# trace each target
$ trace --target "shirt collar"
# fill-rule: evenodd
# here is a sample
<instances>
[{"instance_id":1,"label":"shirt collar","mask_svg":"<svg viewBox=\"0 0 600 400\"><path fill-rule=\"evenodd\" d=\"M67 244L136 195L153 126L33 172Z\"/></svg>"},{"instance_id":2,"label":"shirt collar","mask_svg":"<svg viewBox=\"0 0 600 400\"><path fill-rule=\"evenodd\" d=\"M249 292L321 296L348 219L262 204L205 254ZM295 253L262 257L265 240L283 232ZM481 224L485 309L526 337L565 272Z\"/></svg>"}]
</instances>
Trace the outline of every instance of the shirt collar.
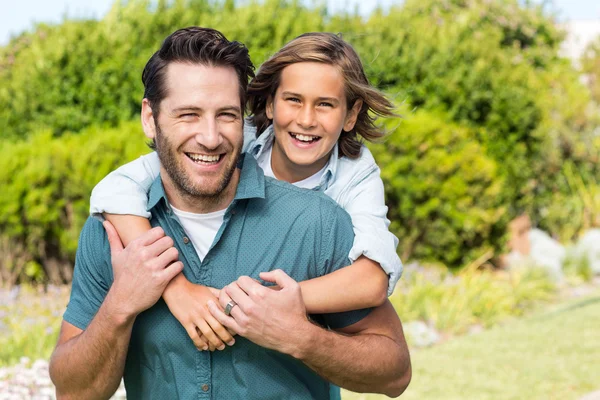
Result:
<instances>
[{"instance_id":1,"label":"shirt collar","mask_svg":"<svg viewBox=\"0 0 600 400\"><path fill-rule=\"evenodd\" d=\"M335 179L338 167L339 159L339 151L337 143L334 147L329 159L326 170L325 170L317 188L321 190L326 190ZM248 152L257 160L265 150L272 146L274 139L274 131L272 123L265 130L248 149Z\"/></svg>"},{"instance_id":2,"label":"shirt collar","mask_svg":"<svg viewBox=\"0 0 600 400\"><path fill-rule=\"evenodd\" d=\"M256 161L253 157L245 157L245 154L241 154L237 167L241 170L238 184L234 200L254 198L265 198L265 178L262 170L258 165ZM147 211L151 211L163 198L167 205L168 201L164 188L160 174L159 174L150 187Z\"/></svg>"}]
</instances>

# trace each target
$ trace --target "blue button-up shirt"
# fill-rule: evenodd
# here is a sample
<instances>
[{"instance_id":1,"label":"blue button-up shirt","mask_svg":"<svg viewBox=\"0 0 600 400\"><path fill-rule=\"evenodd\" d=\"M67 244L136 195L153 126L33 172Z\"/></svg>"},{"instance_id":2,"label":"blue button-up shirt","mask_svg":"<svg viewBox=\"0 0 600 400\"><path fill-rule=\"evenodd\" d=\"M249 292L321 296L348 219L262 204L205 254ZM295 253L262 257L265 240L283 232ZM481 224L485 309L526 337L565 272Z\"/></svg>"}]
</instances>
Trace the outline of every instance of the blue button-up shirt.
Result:
<instances>
[{"instance_id":1,"label":"blue button-up shirt","mask_svg":"<svg viewBox=\"0 0 600 400\"><path fill-rule=\"evenodd\" d=\"M152 184L148 206L152 214L152 225L162 227L174 240L184 264L183 274L192 282L212 287L221 288L245 274L257 279L260 272L280 268L297 281L307 280L332 272L349 264L348 254L353 242L352 224L348 214L327 196L300 189L286 183L265 177L253 157L245 157L235 198L226 211L223 223L202 263L170 207L159 176ZM198 351L184 329L160 299L157 304L137 317L133 328L124 375L128 398L133 399L318 399L339 398L339 391L299 361L278 352L260 347L241 337L237 338L234 346L216 352ZM98 220L89 218L82 232L76 260L71 299L63 319L81 329L86 329L105 298L113 279L109 247L104 229ZM350 326L368 314L368 309L313 317L332 329Z\"/></svg>"}]
</instances>

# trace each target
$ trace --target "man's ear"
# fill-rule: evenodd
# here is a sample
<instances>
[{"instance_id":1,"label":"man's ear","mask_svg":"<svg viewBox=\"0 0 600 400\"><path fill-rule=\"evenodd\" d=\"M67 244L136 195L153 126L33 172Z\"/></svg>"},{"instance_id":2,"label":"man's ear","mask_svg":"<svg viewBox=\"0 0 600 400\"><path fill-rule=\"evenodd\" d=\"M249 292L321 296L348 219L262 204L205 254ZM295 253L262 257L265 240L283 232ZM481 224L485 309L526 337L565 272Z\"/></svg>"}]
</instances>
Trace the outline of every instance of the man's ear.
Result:
<instances>
[{"instance_id":1,"label":"man's ear","mask_svg":"<svg viewBox=\"0 0 600 400\"><path fill-rule=\"evenodd\" d=\"M271 96L269 96L267 100L266 109L265 109L267 117L271 120L273 120L273 97Z\"/></svg>"},{"instance_id":2,"label":"man's ear","mask_svg":"<svg viewBox=\"0 0 600 400\"><path fill-rule=\"evenodd\" d=\"M147 98L144 98L142 102L141 117L141 121L146 138L147 137L153 140L156 134L156 128L153 111Z\"/></svg>"},{"instance_id":3,"label":"man's ear","mask_svg":"<svg viewBox=\"0 0 600 400\"><path fill-rule=\"evenodd\" d=\"M344 124L343 130L347 132L351 131L354 127L356 123L358 116L363 105L363 99L357 99L352 107L349 111L346 117Z\"/></svg>"}]
</instances>

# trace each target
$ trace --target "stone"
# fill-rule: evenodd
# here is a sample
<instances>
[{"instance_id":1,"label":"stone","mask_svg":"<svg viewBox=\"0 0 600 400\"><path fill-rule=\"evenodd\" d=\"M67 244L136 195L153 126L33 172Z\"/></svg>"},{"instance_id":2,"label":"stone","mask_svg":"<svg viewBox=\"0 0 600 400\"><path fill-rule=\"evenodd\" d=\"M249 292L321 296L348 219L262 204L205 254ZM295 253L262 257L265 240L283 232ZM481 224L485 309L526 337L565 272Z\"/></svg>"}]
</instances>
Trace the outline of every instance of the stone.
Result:
<instances>
[{"instance_id":1,"label":"stone","mask_svg":"<svg viewBox=\"0 0 600 400\"><path fill-rule=\"evenodd\" d=\"M580 238L575 246L577 255L588 260L590 266L592 271L595 275L600 275L600 229L591 229L584 233Z\"/></svg>"},{"instance_id":2,"label":"stone","mask_svg":"<svg viewBox=\"0 0 600 400\"><path fill-rule=\"evenodd\" d=\"M563 278L562 267L566 254L565 247L555 240L548 234L540 229L534 228L529 233L529 239L531 244L530 257L535 264L547 270L552 278L558 282Z\"/></svg>"},{"instance_id":3,"label":"stone","mask_svg":"<svg viewBox=\"0 0 600 400\"><path fill-rule=\"evenodd\" d=\"M439 342L440 336L435 329L429 326L425 323L421 321L412 321L404 324L404 330L406 335L409 339L410 343L417 347L427 347Z\"/></svg>"}]
</instances>

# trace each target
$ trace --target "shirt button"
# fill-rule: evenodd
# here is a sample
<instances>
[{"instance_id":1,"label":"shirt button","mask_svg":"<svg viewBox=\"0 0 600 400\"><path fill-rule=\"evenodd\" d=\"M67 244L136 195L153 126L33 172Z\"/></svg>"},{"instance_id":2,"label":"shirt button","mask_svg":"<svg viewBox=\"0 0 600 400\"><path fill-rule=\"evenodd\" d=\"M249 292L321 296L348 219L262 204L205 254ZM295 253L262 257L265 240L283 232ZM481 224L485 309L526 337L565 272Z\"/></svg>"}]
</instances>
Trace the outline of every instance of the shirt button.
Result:
<instances>
[{"instance_id":1,"label":"shirt button","mask_svg":"<svg viewBox=\"0 0 600 400\"><path fill-rule=\"evenodd\" d=\"M236 214L236 210L234 209L232 209L231 212L232 215L235 215Z\"/></svg>"},{"instance_id":2,"label":"shirt button","mask_svg":"<svg viewBox=\"0 0 600 400\"><path fill-rule=\"evenodd\" d=\"M203 385L201 386L203 387L201 387L204 392L207 392L209 389L209 385L205 384Z\"/></svg>"},{"instance_id":3,"label":"shirt button","mask_svg":"<svg viewBox=\"0 0 600 400\"><path fill-rule=\"evenodd\" d=\"M183 237L183 242L186 244L188 244L190 240L188 240L190 239L186 236Z\"/></svg>"}]
</instances>

